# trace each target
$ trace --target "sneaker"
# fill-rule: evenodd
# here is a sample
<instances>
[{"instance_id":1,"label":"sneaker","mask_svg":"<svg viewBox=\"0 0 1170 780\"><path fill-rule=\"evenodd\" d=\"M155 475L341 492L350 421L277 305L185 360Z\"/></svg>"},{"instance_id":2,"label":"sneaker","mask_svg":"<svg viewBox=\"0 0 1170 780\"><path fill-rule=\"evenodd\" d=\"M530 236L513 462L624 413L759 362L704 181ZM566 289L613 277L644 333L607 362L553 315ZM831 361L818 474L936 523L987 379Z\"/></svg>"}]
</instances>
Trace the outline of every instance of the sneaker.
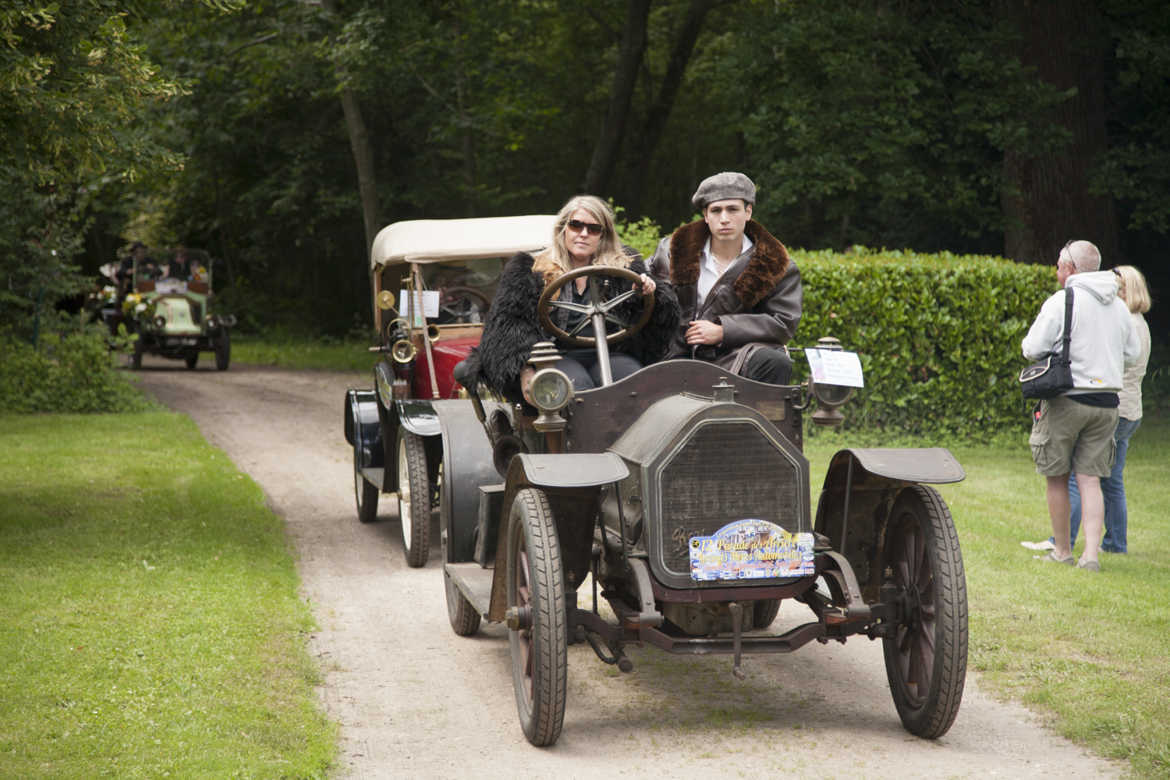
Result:
<instances>
[{"instance_id":1,"label":"sneaker","mask_svg":"<svg viewBox=\"0 0 1170 780\"><path fill-rule=\"evenodd\" d=\"M1047 553L1048 554L1033 556L1033 558L1042 562L1051 563L1055 563L1072 566L1075 562L1075 558L1071 554L1066 558L1058 558L1052 550Z\"/></svg>"},{"instance_id":2,"label":"sneaker","mask_svg":"<svg viewBox=\"0 0 1170 780\"><path fill-rule=\"evenodd\" d=\"M1094 572L1100 572L1100 566L1098 561L1087 561L1082 559L1076 563L1076 568Z\"/></svg>"},{"instance_id":3,"label":"sneaker","mask_svg":"<svg viewBox=\"0 0 1170 780\"><path fill-rule=\"evenodd\" d=\"M1055 549L1055 544L1050 538L1039 542L1025 541L1021 541L1020 544L1027 549L1038 551L1050 551Z\"/></svg>"}]
</instances>

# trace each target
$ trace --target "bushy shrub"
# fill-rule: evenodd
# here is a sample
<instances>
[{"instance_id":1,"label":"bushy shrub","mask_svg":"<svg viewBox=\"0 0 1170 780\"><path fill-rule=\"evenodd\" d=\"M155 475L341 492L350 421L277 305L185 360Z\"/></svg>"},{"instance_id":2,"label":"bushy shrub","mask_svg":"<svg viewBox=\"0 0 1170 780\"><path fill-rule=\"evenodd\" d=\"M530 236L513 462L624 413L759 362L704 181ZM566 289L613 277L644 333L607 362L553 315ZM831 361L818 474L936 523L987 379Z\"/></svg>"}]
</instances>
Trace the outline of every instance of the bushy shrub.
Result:
<instances>
[{"instance_id":1,"label":"bushy shrub","mask_svg":"<svg viewBox=\"0 0 1170 780\"><path fill-rule=\"evenodd\" d=\"M151 408L152 404L115 369L116 354L109 351L104 333L99 329L77 328L47 333L41 336L36 347L8 331L0 331L0 413L27 413L50 412L81 413L135 411Z\"/></svg>"},{"instance_id":2,"label":"bushy shrub","mask_svg":"<svg viewBox=\"0 0 1170 780\"><path fill-rule=\"evenodd\" d=\"M844 409L847 427L967 435L988 434L1014 427L1022 429L1030 423L1016 377L1024 364L1019 344L1044 300L1058 288L1051 266L1024 265L989 256L927 255L856 247L847 253L792 251L804 282L804 313L794 344L813 347L820 336L838 337L845 348L860 353L866 385ZM797 365L808 368L797 354Z\"/></svg>"}]
</instances>

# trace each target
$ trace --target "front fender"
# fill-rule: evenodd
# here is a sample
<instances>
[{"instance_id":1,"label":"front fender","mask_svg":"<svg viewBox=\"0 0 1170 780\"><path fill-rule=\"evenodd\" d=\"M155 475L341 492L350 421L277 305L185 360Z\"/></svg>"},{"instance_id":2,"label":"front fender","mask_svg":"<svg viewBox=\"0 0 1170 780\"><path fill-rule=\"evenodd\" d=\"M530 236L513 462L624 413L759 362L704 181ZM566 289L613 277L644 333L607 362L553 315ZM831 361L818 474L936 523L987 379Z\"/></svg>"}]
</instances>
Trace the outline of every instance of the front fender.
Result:
<instances>
[{"instance_id":1,"label":"front fender","mask_svg":"<svg viewBox=\"0 0 1170 780\"><path fill-rule=\"evenodd\" d=\"M853 448L838 451L831 459L817 506L815 532L828 538L831 548L844 555L856 574L867 603L877 602L882 573L873 564L879 560L889 514L898 495L905 487L919 483L938 484L959 482L965 478L965 471L946 448Z\"/></svg>"},{"instance_id":2,"label":"front fender","mask_svg":"<svg viewBox=\"0 0 1170 780\"><path fill-rule=\"evenodd\" d=\"M351 389L346 392L343 414L344 433L346 441L354 447L360 461L360 467L384 467L384 460L381 428L375 391Z\"/></svg>"},{"instance_id":3,"label":"front fender","mask_svg":"<svg viewBox=\"0 0 1170 780\"><path fill-rule=\"evenodd\" d=\"M423 400L395 400L394 404L399 422L403 428L410 432L423 437L439 436L441 432L440 420L432 402Z\"/></svg>"}]
</instances>

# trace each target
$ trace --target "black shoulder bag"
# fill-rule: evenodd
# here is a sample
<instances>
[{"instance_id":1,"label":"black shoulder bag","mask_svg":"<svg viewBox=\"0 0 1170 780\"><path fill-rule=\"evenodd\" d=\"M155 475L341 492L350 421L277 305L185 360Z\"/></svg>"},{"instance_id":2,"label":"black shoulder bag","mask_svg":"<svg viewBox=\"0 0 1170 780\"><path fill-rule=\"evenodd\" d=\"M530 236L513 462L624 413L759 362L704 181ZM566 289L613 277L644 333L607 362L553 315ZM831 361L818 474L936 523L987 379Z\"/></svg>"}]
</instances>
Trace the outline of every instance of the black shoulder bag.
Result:
<instances>
[{"instance_id":1,"label":"black shoulder bag","mask_svg":"<svg viewBox=\"0 0 1170 780\"><path fill-rule=\"evenodd\" d=\"M1060 353L1052 352L1022 370L1019 376L1023 397L1042 399L1053 398L1073 388L1071 361L1069 356L1073 302L1073 288L1066 287L1064 329Z\"/></svg>"}]
</instances>

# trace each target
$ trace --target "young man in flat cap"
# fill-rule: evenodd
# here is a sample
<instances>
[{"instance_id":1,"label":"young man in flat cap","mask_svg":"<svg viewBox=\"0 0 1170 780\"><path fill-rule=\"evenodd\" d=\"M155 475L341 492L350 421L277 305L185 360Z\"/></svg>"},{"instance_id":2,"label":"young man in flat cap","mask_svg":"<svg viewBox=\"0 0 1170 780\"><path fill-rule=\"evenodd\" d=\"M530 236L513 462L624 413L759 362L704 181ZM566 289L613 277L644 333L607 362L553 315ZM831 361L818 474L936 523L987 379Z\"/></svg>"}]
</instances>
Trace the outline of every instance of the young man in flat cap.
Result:
<instances>
[{"instance_id":1,"label":"young man in flat cap","mask_svg":"<svg viewBox=\"0 0 1170 780\"><path fill-rule=\"evenodd\" d=\"M687 357L709 361L750 379L775 384L788 383L793 363L784 346L794 334L802 313L802 286L799 272L783 244L751 218L756 195L755 184L743 173L721 172L702 181L691 200L704 219L681 227L659 243L649 265L653 276L671 281L677 293L683 317L665 359Z\"/></svg>"}]
</instances>

